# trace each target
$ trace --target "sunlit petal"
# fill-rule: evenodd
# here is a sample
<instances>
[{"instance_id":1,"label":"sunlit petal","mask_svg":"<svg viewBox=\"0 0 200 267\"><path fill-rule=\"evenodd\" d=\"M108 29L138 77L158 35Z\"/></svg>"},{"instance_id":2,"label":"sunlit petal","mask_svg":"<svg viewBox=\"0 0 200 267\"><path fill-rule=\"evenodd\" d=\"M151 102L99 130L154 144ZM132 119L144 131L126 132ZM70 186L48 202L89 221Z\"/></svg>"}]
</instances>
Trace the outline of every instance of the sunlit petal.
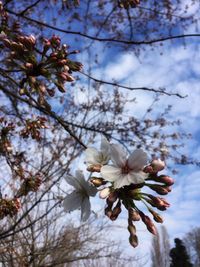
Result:
<instances>
[{"instance_id":1,"label":"sunlit petal","mask_svg":"<svg viewBox=\"0 0 200 267\"><path fill-rule=\"evenodd\" d=\"M127 154L121 145L117 144L113 144L110 146L111 158L112 162L119 167L123 167L126 163L126 160Z\"/></svg>"},{"instance_id":2,"label":"sunlit petal","mask_svg":"<svg viewBox=\"0 0 200 267\"><path fill-rule=\"evenodd\" d=\"M104 179L108 181L113 182L121 177L121 169L115 166L110 165L106 165L102 167L101 170L101 174Z\"/></svg>"},{"instance_id":3,"label":"sunlit petal","mask_svg":"<svg viewBox=\"0 0 200 267\"><path fill-rule=\"evenodd\" d=\"M136 184L143 183L148 176L147 174L141 171L139 172L133 172L133 171L129 173L128 176L128 180L130 183L131 185L131 183Z\"/></svg>"},{"instance_id":4,"label":"sunlit petal","mask_svg":"<svg viewBox=\"0 0 200 267\"><path fill-rule=\"evenodd\" d=\"M96 164L100 164L100 155L99 157L100 153L97 150L97 149L90 147L86 149L85 154L85 160L88 165Z\"/></svg>"},{"instance_id":5,"label":"sunlit petal","mask_svg":"<svg viewBox=\"0 0 200 267\"><path fill-rule=\"evenodd\" d=\"M148 158L146 153L141 149L137 149L129 156L128 161L128 166L133 170L136 172L142 170L143 168L147 163Z\"/></svg>"},{"instance_id":6,"label":"sunlit petal","mask_svg":"<svg viewBox=\"0 0 200 267\"><path fill-rule=\"evenodd\" d=\"M107 156L110 151L110 144L104 135L103 137L102 135L101 142L101 151L104 155L105 153Z\"/></svg>"},{"instance_id":7,"label":"sunlit petal","mask_svg":"<svg viewBox=\"0 0 200 267\"><path fill-rule=\"evenodd\" d=\"M114 188L120 188L126 185L129 185L130 183L128 179L128 175L121 175L121 177L117 180L114 182Z\"/></svg>"}]
</instances>

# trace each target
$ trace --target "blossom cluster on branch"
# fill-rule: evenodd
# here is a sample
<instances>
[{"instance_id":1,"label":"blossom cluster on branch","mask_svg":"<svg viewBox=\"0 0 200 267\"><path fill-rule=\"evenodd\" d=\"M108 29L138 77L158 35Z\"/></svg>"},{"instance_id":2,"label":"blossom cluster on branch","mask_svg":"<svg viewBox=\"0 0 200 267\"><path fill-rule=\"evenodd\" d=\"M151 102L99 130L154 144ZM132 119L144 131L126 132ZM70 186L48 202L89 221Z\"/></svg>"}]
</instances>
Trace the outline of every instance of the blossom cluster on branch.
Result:
<instances>
[{"instance_id":1,"label":"blossom cluster on branch","mask_svg":"<svg viewBox=\"0 0 200 267\"><path fill-rule=\"evenodd\" d=\"M53 35L50 39L43 38L42 45L39 37L36 38L34 35L25 35L21 30L18 22L10 20L8 14L4 9L0 1L0 43L3 53L6 69L1 69L4 78L8 79L15 83L19 88L19 94L31 98L39 105L48 109L52 109L47 100L47 96L54 97L56 88L62 93L66 92L65 83L68 82L72 82L76 79L72 75L73 72L80 71L82 68L82 63L68 59L70 55L78 53L77 49L73 51L68 51L69 47L65 44L61 44L61 40L59 36ZM8 73L18 73L18 78L16 82Z\"/></svg>"},{"instance_id":2,"label":"blossom cluster on branch","mask_svg":"<svg viewBox=\"0 0 200 267\"><path fill-rule=\"evenodd\" d=\"M140 0L119 0L118 3L119 7L127 9L130 8L135 8L140 4Z\"/></svg>"},{"instance_id":3,"label":"blossom cluster on branch","mask_svg":"<svg viewBox=\"0 0 200 267\"><path fill-rule=\"evenodd\" d=\"M46 118L37 116L33 119L27 119L25 125L23 125L18 121L11 120L7 120L6 117L0 117L0 155L2 159L4 159L10 168L12 175L14 181L18 181L18 188L16 188L16 192L13 198L1 193L0 204L0 220L9 215L11 217L17 214L21 207L20 200L21 196L26 196L30 192L37 192L42 182L42 175L38 172L34 173L25 168L26 163L26 159L25 152L21 151L17 151L14 145L17 139L19 141L30 137L38 142L42 140L41 133L41 129L47 128L46 124Z\"/></svg>"},{"instance_id":4,"label":"blossom cluster on branch","mask_svg":"<svg viewBox=\"0 0 200 267\"><path fill-rule=\"evenodd\" d=\"M118 1L118 5L120 8L124 8L126 9L131 8L135 8L140 4L140 0L118 0L117 3ZM75 7L79 6L80 4L80 0L62 0L62 7L64 8L66 7L68 9L74 6Z\"/></svg>"},{"instance_id":5,"label":"blossom cluster on branch","mask_svg":"<svg viewBox=\"0 0 200 267\"><path fill-rule=\"evenodd\" d=\"M170 205L164 198L159 196L166 195L171 191L171 187L175 181L167 175L159 175L158 173L165 168L165 162L159 159L153 159L152 161L148 162L147 154L141 149L137 149L128 156L126 152L120 144L110 144L104 136L102 138L100 151L93 147L88 147L85 152L86 158L87 169L90 173L88 181L85 180L83 174L79 171L77 171L75 177L67 175L65 178L67 182L75 188L75 190L65 198L63 203L65 211L68 212L81 208L81 218L86 221L89 217L91 208L89 197L94 197L99 190L99 197L106 200L105 215L112 221L116 220L121 212L123 206L128 212L128 230L130 234L129 242L135 248L138 244L138 239L136 233L136 228L133 222L141 220L146 226L148 231L155 235L158 232L151 218L144 213L138 206L137 202L142 202L153 217L154 221L160 223L164 222L162 218L154 209L155 208L161 211L166 210ZM158 195L154 195L141 190L145 188L145 187L157 193ZM99 173L99 176L94 176L94 173Z\"/></svg>"}]
</instances>

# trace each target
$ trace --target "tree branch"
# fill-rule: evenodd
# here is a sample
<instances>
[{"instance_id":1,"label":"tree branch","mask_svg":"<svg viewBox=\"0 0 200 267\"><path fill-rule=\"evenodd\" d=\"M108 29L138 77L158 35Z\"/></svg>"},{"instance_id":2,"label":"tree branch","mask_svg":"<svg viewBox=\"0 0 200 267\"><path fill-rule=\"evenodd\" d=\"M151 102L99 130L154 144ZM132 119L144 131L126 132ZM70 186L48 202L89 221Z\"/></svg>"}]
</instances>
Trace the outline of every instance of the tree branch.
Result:
<instances>
[{"instance_id":1,"label":"tree branch","mask_svg":"<svg viewBox=\"0 0 200 267\"><path fill-rule=\"evenodd\" d=\"M22 11L21 10L20 14L22 17L26 12L34 7L40 2L43 0L37 0L36 2L32 4L27 7Z\"/></svg>"},{"instance_id":2,"label":"tree branch","mask_svg":"<svg viewBox=\"0 0 200 267\"><path fill-rule=\"evenodd\" d=\"M34 104L30 101L21 97L0 85L0 89L5 93L12 96L13 97L18 100L27 104L40 111L46 115L48 115L56 121L68 132L70 136L74 138L82 147L86 149L87 147L72 131L64 120L60 117L56 115L56 113L50 110L46 110L46 109L40 106L36 103Z\"/></svg>"},{"instance_id":3,"label":"tree branch","mask_svg":"<svg viewBox=\"0 0 200 267\"><path fill-rule=\"evenodd\" d=\"M82 33L82 32L66 30L37 20L21 14L22 13L17 13L9 9L6 9L7 12L18 17L19 17L23 18L33 23L47 28L52 29L56 31L68 34L77 35L92 40L102 42L109 42L126 44L131 45L149 45L175 39L179 39L195 37L200 37L200 34L190 33L192 34L185 34L170 36L158 38L150 40L137 41L131 40L123 40L111 38L101 38L94 36Z\"/></svg>"},{"instance_id":4,"label":"tree branch","mask_svg":"<svg viewBox=\"0 0 200 267\"><path fill-rule=\"evenodd\" d=\"M101 84L105 84L113 86L118 86L116 87L127 89L132 91L136 91L140 90L152 92L156 93L160 93L169 96L176 96L180 98L184 98L188 96L186 95L184 96L178 93L172 93L166 92L166 91L162 89L158 89L143 87L131 87L123 85L121 85L115 82L111 82L98 79L87 74L83 72L79 72L81 73L85 76L96 82L100 83Z\"/></svg>"}]
</instances>

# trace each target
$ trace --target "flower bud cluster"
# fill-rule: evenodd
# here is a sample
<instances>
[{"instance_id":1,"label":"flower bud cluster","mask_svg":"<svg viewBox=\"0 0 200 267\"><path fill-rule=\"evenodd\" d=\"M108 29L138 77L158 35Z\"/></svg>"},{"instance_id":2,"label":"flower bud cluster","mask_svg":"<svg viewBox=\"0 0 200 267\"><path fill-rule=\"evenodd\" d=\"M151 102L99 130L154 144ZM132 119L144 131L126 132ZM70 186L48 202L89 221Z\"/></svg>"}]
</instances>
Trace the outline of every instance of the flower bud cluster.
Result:
<instances>
[{"instance_id":1,"label":"flower bud cluster","mask_svg":"<svg viewBox=\"0 0 200 267\"><path fill-rule=\"evenodd\" d=\"M105 182L102 178L96 177L92 177L90 180L90 181L94 186L99 187L106 184L106 180Z\"/></svg>"},{"instance_id":2,"label":"flower bud cluster","mask_svg":"<svg viewBox=\"0 0 200 267\"><path fill-rule=\"evenodd\" d=\"M37 117L37 119L36 120L32 120L28 119L27 118L25 127L20 133L20 135L24 138L28 138L30 136L38 141L42 140L41 139L41 135L40 130L43 129L48 128L45 123L46 123L46 118L42 117Z\"/></svg>"},{"instance_id":3,"label":"flower bud cluster","mask_svg":"<svg viewBox=\"0 0 200 267\"><path fill-rule=\"evenodd\" d=\"M15 128L13 123L11 122L6 121L4 118L0 118L0 153L3 154L11 153L13 150L13 148L10 140L10 136Z\"/></svg>"},{"instance_id":4,"label":"flower bud cluster","mask_svg":"<svg viewBox=\"0 0 200 267\"><path fill-rule=\"evenodd\" d=\"M18 196L16 197L26 196L29 192L33 191L31 192L37 192L39 188L42 183L42 180L40 175L39 174L33 177L26 178L21 185L16 195Z\"/></svg>"},{"instance_id":5,"label":"flower bud cluster","mask_svg":"<svg viewBox=\"0 0 200 267\"><path fill-rule=\"evenodd\" d=\"M130 8L136 8L138 4L139 5L140 4L140 0L118 0L118 6L121 8L129 9Z\"/></svg>"},{"instance_id":6,"label":"flower bud cluster","mask_svg":"<svg viewBox=\"0 0 200 267\"><path fill-rule=\"evenodd\" d=\"M64 9L65 6L68 10L69 9L73 6L76 7L80 5L80 0L62 0L62 5Z\"/></svg>"},{"instance_id":7,"label":"flower bud cluster","mask_svg":"<svg viewBox=\"0 0 200 267\"><path fill-rule=\"evenodd\" d=\"M19 199L17 198L11 199L1 198L0 201L0 219L2 219L7 216L14 217L12 216L16 215L21 207L21 204Z\"/></svg>"},{"instance_id":8,"label":"flower bud cluster","mask_svg":"<svg viewBox=\"0 0 200 267\"><path fill-rule=\"evenodd\" d=\"M157 183L148 183L146 182L145 185L149 187L152 190L161 195L167 195L170 191L171 193L171 187L174 183L174 181L170 176L166 175L158 175L158 172L163 170L165 167L165 163L159 159L157 160L153 160L150 165L146 166L143 171L149 174L148 178L145 180L148 181L152 181Z\"/></svg>"},{"instance_id":9,"label":"flower bud cluster","mask_svg":"<svg viewBox=\"0 0 200 267\"><path fill-rule=\"evenodd\" d=\"M128 226L127 228L130 234L129 238L129 242L134 248L137 247L138 243L138 238L136 234L136 228L134 224L133 225L133 221L137 221L141 219L140 218L139 212L137 215L137 211L133 210L135 209L129 208L128 211Z\"/></svg>"},{"instance_id":10,"label":"flower bud cluster","mask_svg":"<svg viewBox=\"0 0 200 267\"><path fill-rule=\"evenodd\" d=\"M6 27L7 27L8 19L8 14L4 9L2 1L0 1L0 21L1 31L5 31Z\"/></svg>"},{"instance_id":11,"label":"flower bud cluster","mask_svg":"<svg viewBox=\"0 0 200 267\"><path fill-rule=\"evenodd\" d=\"M170 208L170 204L163 198L156 196L154 196L150 194L144 194L146 195L142 198L145 199L152 207L156 207L158 210L163 211L167 209L169 206Z\"/></svg>"},{"instance_id":12,"label":"flower bud cluster","mask_svg":"<svg viewBox=\"0 0 200 267\"><path fill-rule=\"evenodd\" d=\"M165 167L165 163L159 159L152 160L150 164L141 169L144 180L134 182L121 186L115 186L114 179L113 177L105 179L102 174L102 168L108 172L114 167L105 167L104 162L101 162L102 157L101 153L94 149L90 149L91 154L87 153L89 164L87 171L100 173L102 176L98 177L92 176L89 181L99 190L99 197L102 199L106 199L105 215L112 221L116 220L122 211L122 207L123 205L128 212L128 230L130 234L129 241L134 248L138 245L138 240L135 226L132 222L141 221L146 225L148 231L156 236L157 232L156 227L153 222L154 221L158 223L163 223L163 219L153 208L163 211L167 209L170 205L165 199L159 196L155 196L142 191L143 187L147 187L154 191L160 195L165 195L169 193L174 182L172 178L166 175L158 175L158 172L162 171ZM125 168L118 169L119 174L119 183L124 181L120 179L125 179L130 167L125 164ZM138 201L144 203L148 211L152 216L153 220L142 211L137 206ZM141 150L137 151L134 153L143 160L144 154ZM90 156L95 154L95 157ZM108 164L109 159L106 163ZM121 157L116 157L117 159Z\"/></svg>"},{"instance_id":13,"label":"flower bud cluster","mask_svg":"<svg viewBox=\"0 0 200 267\"><path fill-rule=\"evenodd\" d=\"M65 83L75 81L75 79L72 75L73 72L80 71L83 65L79 62L73 61L68 58L71 54L75 54L79 52L77 51L68 52L68 45L62 45L60 37L54 35L49 39L45 39L42 46L42 49L38 48L39 42L34 35L24 35L19 31L13 31L14 26L10 27L8 24L6 30L0 37L0 42L5 51L5 63L8 69L11 65L13 69L16 69L20 77L19 90L19 95L36 96L39 104L49 109L51 108L46 99L47 96L53 97L55 93L56 87L61 93L65 93Z\"/></svg>"},{"instance_id":14,"label":"flower bud cluster","mask_svg":"<svg viewBox=\"0 0 200 267\"><path fill-rule=\"evenodd\" d=\"M109 219L113 221L117 219L122 210L121 207L121 201L119 198L116 205L114 207L114 204L117 199L117 193L115 192L111 192L113 193L110 193L106 201L107 203L107 205L105 209L105 214Z\"/></svg>"}]
</instances>

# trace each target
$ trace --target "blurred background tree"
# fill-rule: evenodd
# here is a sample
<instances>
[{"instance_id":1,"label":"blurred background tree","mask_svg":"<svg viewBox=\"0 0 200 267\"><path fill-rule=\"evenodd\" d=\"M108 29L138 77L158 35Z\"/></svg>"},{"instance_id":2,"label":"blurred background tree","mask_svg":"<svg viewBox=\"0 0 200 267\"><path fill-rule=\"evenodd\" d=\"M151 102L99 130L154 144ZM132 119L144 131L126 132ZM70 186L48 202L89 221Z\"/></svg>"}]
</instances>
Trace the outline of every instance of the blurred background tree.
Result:
<instances>
[{"instance_id":1,"label":"blurred background tree","mask_svg":"<svg viewBox=\"0 0 200 267\"><path fill-rule=\"evenodd\" d=\"M187 233L184 239L184 243L186 247L188 252L189 252L190 257L193 263L193 266L196 267L200 266L200 228L198 227L195 228L191 230L191 231Z\"/></svg>"},{"instance_id":2,"label":"blurred background tree","mask_svg":"<svg viewBox=\"0 0 200 267\"><path fill-rule=\"evenodd\" d=\"M179 266L188 267L186 266L191 267L193 266L191 262L190 263L190 258L187 252L182 240L178 238L176 238L174 239L175 245L175 247L170 250L171 263L170 266L172 267Z\"/></svg>"},{"instance_id":3,"label":"blurred background tree","mask_svg":"<svg viewBox=\"0 0 200 267\"><path fill-rule=\"evenodd\" d=\"M170 265L170 256L169 258L170 247L169 236L165 227L166 226L162 226L160 229L159 235L158 233L156 237L155 235L152 240L151 257L152 263L152 267L158 267L160 266L165 267L169 267Z\"/></svg>"}]
</instances>

